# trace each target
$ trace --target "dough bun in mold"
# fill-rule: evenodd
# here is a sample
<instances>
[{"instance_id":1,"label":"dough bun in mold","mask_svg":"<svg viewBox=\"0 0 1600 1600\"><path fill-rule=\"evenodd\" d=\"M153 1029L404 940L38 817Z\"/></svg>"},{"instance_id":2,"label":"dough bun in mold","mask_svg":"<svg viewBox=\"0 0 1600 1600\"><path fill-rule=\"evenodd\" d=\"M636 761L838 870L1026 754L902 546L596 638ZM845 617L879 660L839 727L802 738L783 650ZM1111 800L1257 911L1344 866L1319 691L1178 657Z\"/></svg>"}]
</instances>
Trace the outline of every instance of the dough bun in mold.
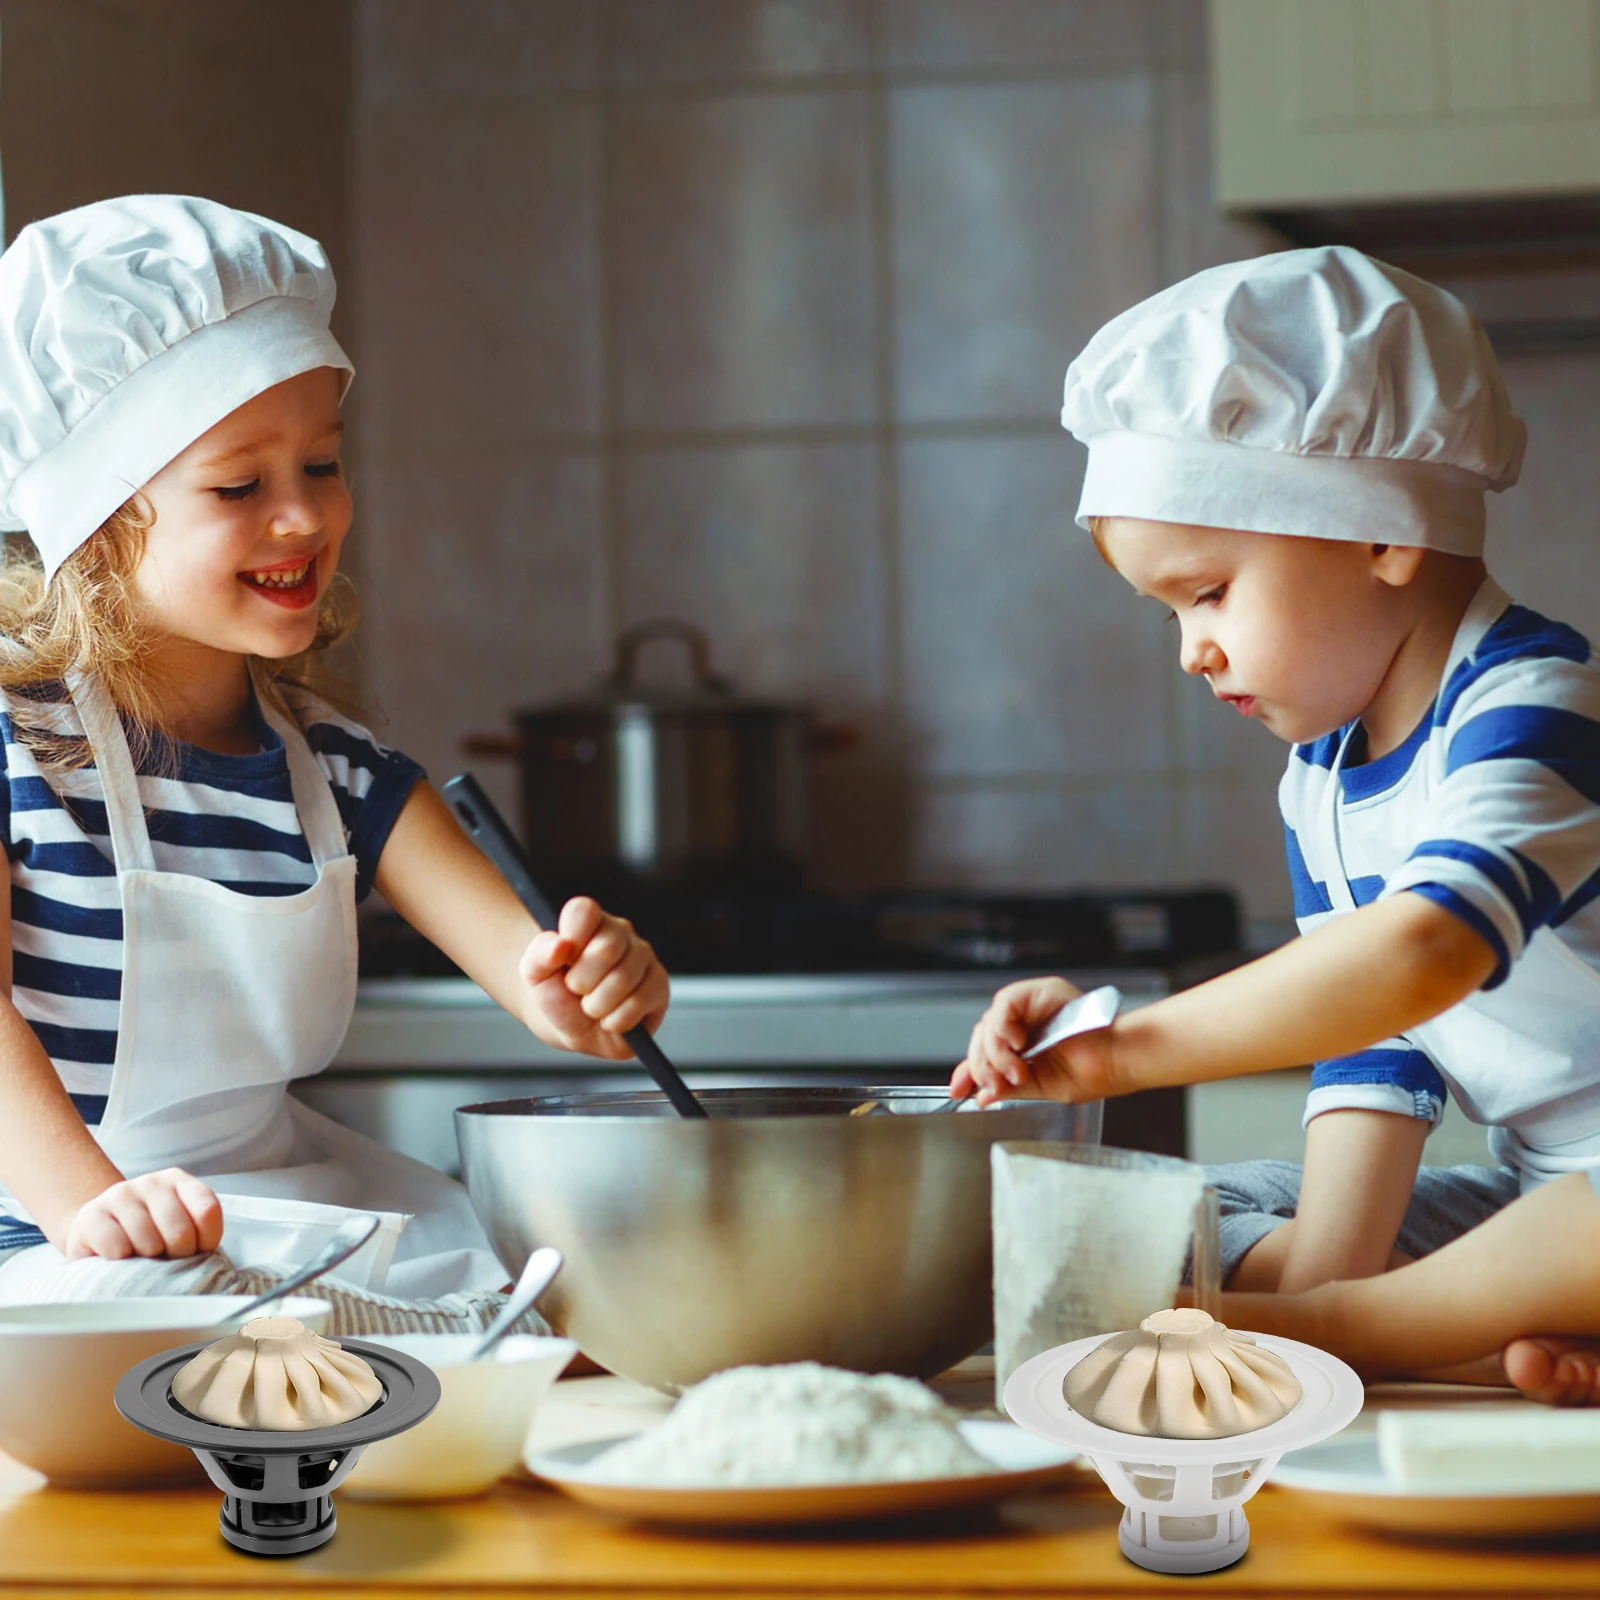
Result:
<instances>
[{"instance_id":1,"label":"dough bun in mold","mask_svg":"<svg viewBox=\"0 0 1600 1600\"><path fill-rule=\"evenodd\" d=\"M381 1399L384 1387L368 1362L334 1341L314 1333L295 1318L266 1316L248 1322L236 1333L207 1346L175 1373L171 1383L171 1395L184 1409L202 1420L243 1429L301 1431L326 1427L360 1417Z\"/></svg>"},{"instance_id":2,"label":"dough bun in mold","mask_svg":"<svg viewBox=\"0 0 1600 1600\"><path fill-rule=\"evenodd\" d=\"M1182 1308L1153 1313L1135 1329L1108 1338L1069 1370L1061 1386L1069 1408L1101 1427L1131 1434L1174 1439L1222 1438L1263 1428L1288 1414L1301 1399L1302 1387L1283 1358L1259 1346L1250 1335L1231 1330L1199 1309Z\"/></svg>"}]
</instances>

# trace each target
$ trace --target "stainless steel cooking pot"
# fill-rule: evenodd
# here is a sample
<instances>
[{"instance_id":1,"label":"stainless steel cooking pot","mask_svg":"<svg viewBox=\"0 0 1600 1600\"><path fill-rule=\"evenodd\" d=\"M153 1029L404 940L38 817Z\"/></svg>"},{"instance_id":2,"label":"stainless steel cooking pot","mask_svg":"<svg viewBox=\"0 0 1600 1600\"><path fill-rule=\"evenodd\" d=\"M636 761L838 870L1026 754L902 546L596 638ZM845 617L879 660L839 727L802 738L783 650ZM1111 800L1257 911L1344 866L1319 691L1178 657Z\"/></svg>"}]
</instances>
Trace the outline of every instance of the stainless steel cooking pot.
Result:
<instances>
[{"instance_id":1,"label":"stainless steel cooking pot","mask_svg":"<svg viewBox=\"0 0 1600 1600\"><path fill-rule=\"evenodd\" d=\"M929 1114L945 1100L938 1088L699 1089L709 1120L679 1119L658 1092L602 1093L472 1104L454 1112L465 1185L499 1257L514 1277L540 1244L560 1248L567 1264L539 1306L555 1327L608 1369L671 1393L729 1366L813 1360L853 1369L931 1376L984 1345L992 1330L990 1145L1002 1139L1099 1143L1101 1105L1019 1100L982 1113ZM881 1100L895 1115L851 1118L847 1111L867 1098Z\"/></svg>"},{"instance_id":2,"label":"stainless steel cooking pot","mask_svg":"<svg viewBox=\"0 0 1600 1600\"><path fill-rule=\"evenodd\" d=\"M465 747L474 754L512 756L522 763L522 837L538 878L557 899L578 891L637 905L637 890L790 892L801 883L808 843L808 759L813 750L851 743L850 730L822 730L804 705L742 698L712 666L709 641L701 630L680 621L642 621L619 636L615 669L584 698L513 713L517 734L470 736ZM642 648L654 640L675 640L688 648L693 681L683 687L644 683L637 668Z\"/></svg>"}]
</instances>

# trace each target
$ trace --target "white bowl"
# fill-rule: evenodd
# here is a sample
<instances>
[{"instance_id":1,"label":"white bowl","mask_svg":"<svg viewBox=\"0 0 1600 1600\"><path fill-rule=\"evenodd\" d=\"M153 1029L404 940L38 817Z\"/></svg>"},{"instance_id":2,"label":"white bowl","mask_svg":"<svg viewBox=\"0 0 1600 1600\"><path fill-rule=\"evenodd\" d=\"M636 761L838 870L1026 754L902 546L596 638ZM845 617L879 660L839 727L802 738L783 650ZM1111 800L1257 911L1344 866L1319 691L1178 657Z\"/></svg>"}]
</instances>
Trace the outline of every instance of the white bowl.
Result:
<instances>
[{"instance_id":1,"label":"white bowl","mask_svg":"<svg viewBox=\"0 0 1600 1600\"><path fill-rule=\"evenodd\" d=\"M578 1351L575 1342L563 1338L507 1335L485 1360L469 1364L467 1354L482 1336L477 1334L363 1335L362 1342L391 1347L425 1362L439 1375L442 1393L440 1403L426 1419L406 1431L368 1445L338 1493L357 1499L403 1500L465 1497L483 1492L522 1461L525 1443L539 1402Z\"/></svg>"},{"instance_id":2,"label":"white bowl","mask_svg":"<svg viewBox=\"0 0 1600 1600\"><path fill-rule=\"evenodd\" d=\"M196 1295L0 1306L0 1449L59 1485L102 1487L207 1481L191 1449L155 1438L124 1420L113 1405L116 1381L139 1360L171 1348L235 1332L247 1319L238 1314L255 1297L244 1295ZM276 1314L295 1317L312 1331L325 1331L334 1310L327 1300L292 1295L272 1308Z\"/></svg>"}]
</instances>

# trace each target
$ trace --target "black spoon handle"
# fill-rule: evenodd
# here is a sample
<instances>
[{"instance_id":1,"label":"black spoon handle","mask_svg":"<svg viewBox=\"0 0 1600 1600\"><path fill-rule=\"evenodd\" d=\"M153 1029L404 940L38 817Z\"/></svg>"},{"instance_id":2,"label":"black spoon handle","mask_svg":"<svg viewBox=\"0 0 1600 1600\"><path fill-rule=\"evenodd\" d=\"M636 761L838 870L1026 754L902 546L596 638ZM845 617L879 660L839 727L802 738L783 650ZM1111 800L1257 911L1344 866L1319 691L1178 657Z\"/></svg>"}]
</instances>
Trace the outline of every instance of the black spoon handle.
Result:
<instances>
[{"instance_id":1,"label":"black spoon handle","mask_svg":"<svg viewBox=\"0 0 1600 1600\"><path fill-rule=\"evenodd\" d=\"M526 855L494 805L471 774L465 772L445 782L443 792L463 826L497 868L541 928L555 930L559 916L535 882ZM680 1116L705 1118L707 1114L643 1024L626 1032L625 1040Z\"/></svg>"}]
</instances>

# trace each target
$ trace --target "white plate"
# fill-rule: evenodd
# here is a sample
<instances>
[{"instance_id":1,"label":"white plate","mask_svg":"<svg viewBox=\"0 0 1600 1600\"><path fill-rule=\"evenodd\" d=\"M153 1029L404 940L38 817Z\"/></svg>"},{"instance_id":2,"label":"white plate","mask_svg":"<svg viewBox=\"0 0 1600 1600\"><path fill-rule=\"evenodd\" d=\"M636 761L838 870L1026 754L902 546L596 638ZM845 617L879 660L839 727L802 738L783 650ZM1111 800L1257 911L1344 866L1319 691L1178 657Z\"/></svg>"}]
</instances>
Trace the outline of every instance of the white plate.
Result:
<instances>
[{"instance_id":1,"label":"white plate","mask_svg":"<svg viewBox=\"0 0 1600 1600\"><path fill-rule=\"evenodd\" d=\"M1487 1494L1481 1487L1416 1489L1403 1487L1385 1476L1379 1461L1375 1431L1345 1434L1283 1456L1270 1482L1310 1498L1325 1513L1386 1531L1423 1537L1502 1539L1575 1532L1600 1527L1600 1492L1557 1494L1544 1491L1518 1493L1513 1487Z\"/></svg>"},{"instance_id":2,"label":"white plate","mask_svg":"<svg viewBox=\"0 0 1600 1600\"><path fill-rule=\"evenodd\" d=\"M1075 1464L1078 1455L1039 1439L1006 1421L968 1421L957 1424L970 1446L997 1466L995 1472L961 1477L792 1487L674 1488L602 1480L589 1466L596 1457L621 1440L592 1441L535 1455L528 1464L533 1473L576 1499L600 1509L646 1520L709 1525L769 1525L840 1521L893 1516L983 1504L1061 1484L1085 1481Z\"/></svg>"}]
</instances>

